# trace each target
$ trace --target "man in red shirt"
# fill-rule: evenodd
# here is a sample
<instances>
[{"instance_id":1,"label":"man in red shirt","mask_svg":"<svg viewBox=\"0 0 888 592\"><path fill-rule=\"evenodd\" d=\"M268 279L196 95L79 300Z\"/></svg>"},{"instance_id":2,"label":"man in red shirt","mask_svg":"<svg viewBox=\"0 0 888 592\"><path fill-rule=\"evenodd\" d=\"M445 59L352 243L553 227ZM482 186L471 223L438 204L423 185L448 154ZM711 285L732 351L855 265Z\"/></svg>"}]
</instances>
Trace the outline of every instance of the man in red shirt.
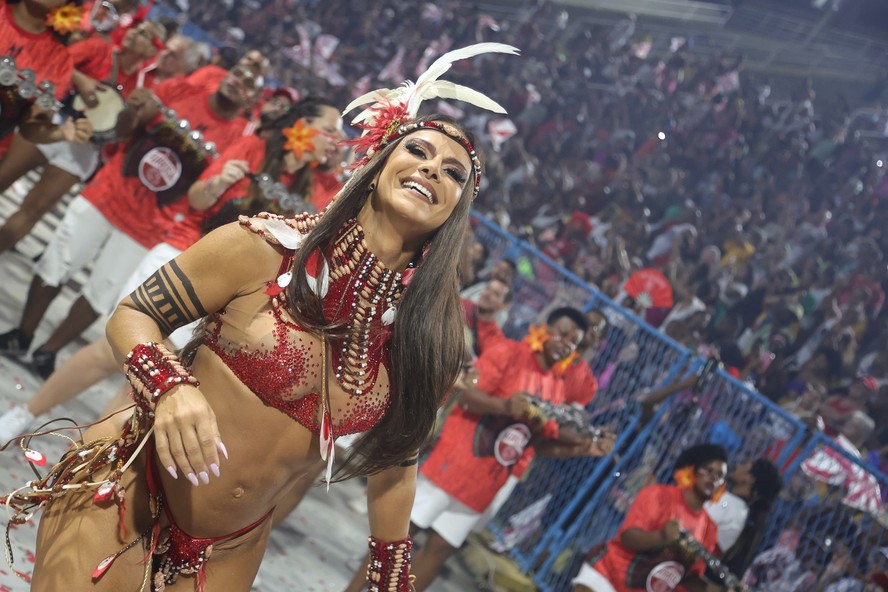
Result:
<instances>
[{"instance_id":1,"label":"man in red shirt","mask_svg":"<svg viewBox=\"0 0 888 592\"><path fill-rule=\"evenodd\" d=\"M41 176L24 198L20 207L0 228L0 254L10 249L29 232L40 218L53 207L78 182L87 180L99 164L101 147L93 142L78 143L67 141L39 144L16 140L15 157L17 177L13 178L9 167L0 165L0 189L7 187L30 171L40 166L44 167ZM74 61L73 81L78 91L88 105L97 105L95 94L115 92L100 82L116 84L116 90L124 99L135 89L137 74L146 61L155 56L164 35L163 26L146 21L128 31L120 48L113 48L109 42L97 36L78 42L67 48Z\"/></svg>"},{"instance_id":2,"label":"man in red shirt","mask_svg":"<svg viewBox=\"0 0 888 592\"><path fill-rule=\"evenodd\" d=\"M654 485L643 488L638 494L615 538L594 548L574 580L573 592L670 592L682 588L690 592L716 592L724 588L706 582L702 577L705 569L704 562L681 546L680 541L683 533L697 540L711 553L717 546L717 527L704 509L705 502L716 499L724 492L727 474L727 453L720 445L701 444L682 451L675 465L677 485Z\"/></svg>"},{"instance_id":3,"label":"man in red shirt","mask_svg":"<svg viewBox=\"0 0 888 592\"><path fill-rule=\"evenodd\" d=\"M53 84L56 100L62 100L70 90L73 64L64 42L66 35L58 33L49 26L48 22L51 11L65 4L64 0L48 0L41 2L30 0L6 0L0 8L0 57L13 59L18 71L29 69L35 73L34 85L45 82ZM21 98L17 91L9 93L4 91L0 105L0 158L8 161L9 149L12 145L12 133L17 126L23 137L29 142L41 143L65 140L84 142L90 137L91 129L88 123L68 120L61 126L52 120L53 111L40 108L34 100Z\"/></svg>"},{"instance_id":4,"label":"man in red shirt","mask_svg":"<svg viewBox=\"0 0 888 592\"><path fill-rule=\"evenodd\" d=\"M487 345L477 362L478 383L460 393L458 404L444 424L439 440L421 467L411 521L415 529L429 529L427 541L417 555L411 570L416 576L416 591L422 591L435 579L444 561L460 546L511 475L519 475L528 465L536 452L546 456L604 456L613 444L611 439L594 440L561 430L553 423L532 419L531 396L556 404L589 404L596 390L597 383L588 366L577 359L577 350L588 327L587 317L574 308L559 308L549 314L545 331L535 330L527 340L518 342L503 338Z\"/></svg>"},{"instance_id":5,"label":"man in red shirt","mask_svg":"<svg viewBox=\"0 0 888 592\"><path fill-rule=\"evenodd\" d=\"M462 305L466 327L471 336L472 352L475 356L480 355L487 343L504 337L497 323L497 318L499 314L507 309L512 299L512 293L511 286L501 279L492 277L484 286L477 298L477 302L467 298L462 298Z\"/></svg>"},{"instance_id":6,"label":"man in red shirt","mask_svg":"<svg viewBox=\"0 0 888 592\"><path fill-rule=\"evenodd\" d=\"M152 62L138 71L136 87L151 88L162 82L184 75L189 75L197 69L201 60L200 50L197 42L187 36L176 34L170 37L166 42L165 48L160 51ZM208 92L214 91L216 87L211 87Z\"/></svg>"},{"instance_id":7,"label":"man in red shirt","mask_svg":"<svg viewBox=\"0 0 888 592\"><path fill-rule=\"evenodd\" d=\"M66 282L89 262L93 262L93 269L82 294L72 307L67 317L45 344L32 353L33 366L45 378L53 371L57 351L78 336L100 315L111 312L123 283L147 251L162 240L166 229L158 227L158 209L184 198L188 188L208 164L208 159L183 138L174 122L166 122L161 115L161 106L175 111L178 118L188 119L190 129L200 131L204 141L215 142L216 150L222 151L244 133L247 123L239 114L261 89L261 78L247 68L234 68L222 81L214 93L204 93L177 79L162 83L152 90L135 89L118 119L117 132L122 137L135 136L126 149L118 152L72 202L37 266L37 277L32 281L20 326L0 336L0 354L22 356L28 349L34 333L47 308Z\"/></svg>"}]
</instances>

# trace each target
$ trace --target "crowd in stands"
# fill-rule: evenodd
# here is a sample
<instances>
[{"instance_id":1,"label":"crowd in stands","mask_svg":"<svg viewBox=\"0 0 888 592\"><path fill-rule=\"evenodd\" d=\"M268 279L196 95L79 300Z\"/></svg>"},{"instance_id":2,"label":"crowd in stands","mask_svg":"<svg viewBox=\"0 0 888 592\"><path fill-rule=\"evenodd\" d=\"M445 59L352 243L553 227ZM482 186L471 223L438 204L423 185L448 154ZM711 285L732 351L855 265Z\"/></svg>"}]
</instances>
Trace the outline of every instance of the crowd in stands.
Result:
<instances>
[{"instance_id":1,"label":"crowd in stands","mask_svg":"<svg viewBox=\"0 0 888 592\"><path fill-rule=\"evenodd\" d=\"M879 426L888 425L888 397L878 395L888 384L888 354L884 342L888 236L881 227L888 190L888 147L862 134L870 119L853 117L860 103L819 111L815 93L802 83L792 96L770 97L770 88L745 75L742 57L695 58L688 39L675 38L669 55L649 55L650 41L631 18L613 27L586 26L546 1L501 19L464 2L375 4L356 12L341 2L251 1L190 4L188 18L227 44L261 48L271 59L271 78L306 93L322 92L342 105L361 92L412 77L446 49L483 40L520 45L523 59L454 68L453 80L483 89L492 85L507 89L508 120L468 113L469 120L487 140L488 182L476 207L609 296L617 297L632 272L651 268L662 272L672 286L675 305L667 311L635 309L678 342L721 359L765 395L804 418L822 417L833 434L855 412L864 413ZM864 447L877 455L887 442L885 430L874 431ZM466 267L469 285L488 263L482 259Z\"/></svg>"},{"instance_id":2,"label":"crowd in stands","mask_svg":"<svg viewBox=\"0 0 888 592\"><path fill-rule=\"evenodd\" d=\"M371 89L414 78L442 53L474 42L493 41L520 46L522 60L481 60L455 64L449 79L497 96L509 115L495 116L438 102L436 110L460 117L484 139L487 175L475 209L689 349L709 358L718 358L734 375L816 430L826 432L846 452L888 472L888 309L884 306L888 279L888 235L879 222L888 214L888 139L876 137L875 118L857 118L862 106L880 115L888 106L888 97L871 96L868 103L847 98L822 109L810 86L800 83L792 94L778 98L767 85L744 72L742 56L695 56L690 39L676 37L668 54L654 54L642 27L631 17L613 26L588 25L545 0L503 17L464 1L354 4L340 0L258 0L203 2L178 3L180 25L189 20L220 42L213 61L231 67L248 48L268 56L265 84L287 88L288 99L318 95L341 107ZM519 262L490 260L482 244L469 244L461 271L468 293L500 290L501 309L508 308L514 274L529 273ZM627 281L641 270L664 278L672 294L666 307L627 292ZM830 483L829 464L839 458L809 458L801 468L811 478ZM185 61L195 62L209 49L194 47Z\"/></svg>"}]
</instances>

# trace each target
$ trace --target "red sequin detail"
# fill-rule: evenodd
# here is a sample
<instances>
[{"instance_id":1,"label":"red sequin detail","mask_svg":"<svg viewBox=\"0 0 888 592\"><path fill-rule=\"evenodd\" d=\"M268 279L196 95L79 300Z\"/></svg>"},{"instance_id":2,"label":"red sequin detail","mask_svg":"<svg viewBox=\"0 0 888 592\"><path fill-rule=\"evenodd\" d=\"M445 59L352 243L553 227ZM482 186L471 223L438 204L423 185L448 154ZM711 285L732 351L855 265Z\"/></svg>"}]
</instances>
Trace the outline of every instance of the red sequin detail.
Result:
<instances>
[{"instance_id":1,"label":"red sequin detail","mask_svg":"<svg viewBox=\"0 0 888 592\"><path fill-rule=\"evenodd\" d=\"M380 363L388 370L388 343L392 328L382 324L381 317L387 308L396 304L403 288L399 274L384 268L366 247L360 227L354 222L326 254L330 269L329 289L323 303L326 316L349 328L349 335L344 339L331 341L330 347L334 374L347 395L332 398L332 423L335 436L362 432L372 428L383 416L389 405L388 389L380 393L376 387ZM266 404L283 412L315 433L319 433L320 353L311 351L312 337L294 322L287 312L285 293L270 288L276 284L276 278L268 284L268 308L260 312L273 316L272 344L228 344L222 332L228 320L224 312L216 314L204 337L204 344L221 358L236 376ZM312 255L307 266L312 276L316 274L318 256ZM303 396L294 396L294 391L303 391L308 384L312 392ZM263 237L259 224L244 223Z\"/></svg>"}]
</instances>

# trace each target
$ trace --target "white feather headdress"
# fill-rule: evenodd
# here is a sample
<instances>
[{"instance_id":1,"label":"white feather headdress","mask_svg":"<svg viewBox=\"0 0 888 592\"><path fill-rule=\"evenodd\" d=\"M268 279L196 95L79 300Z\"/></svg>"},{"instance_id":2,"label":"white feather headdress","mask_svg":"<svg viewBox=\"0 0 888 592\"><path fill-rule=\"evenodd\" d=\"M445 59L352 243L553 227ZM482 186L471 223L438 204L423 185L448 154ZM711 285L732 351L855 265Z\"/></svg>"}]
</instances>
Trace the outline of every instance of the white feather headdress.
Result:
<instances>
[{"instance_id":1,"label":"white feather headdress","mask_svg":"<svg viewBox=\"0 0 888 592\"><path fill-rule=\"evenodd\" d=\"M415 118L423 101L437 98L459 100L496 113L506 113L502 106L482 93L462 85L440 79L451 67L454 62L487 53L500 53L518 55L520 50L512 46L499 43L480 43L445 53L432 63L428 69L415 82L407 81L395 89L383 88L368 92L353 100L343 111L344 115L359 107L365 108L352 120L352 124L364 130L364 135L350 142L357 152L364 152L365 156L357 162L358 165L366 163L372 155L387 143L403 134L406 130L401 128ZM470 144L464 142L471 155L474 151ZM475 171L480 172L480 162Z\"/></svg>"}]
</instances>

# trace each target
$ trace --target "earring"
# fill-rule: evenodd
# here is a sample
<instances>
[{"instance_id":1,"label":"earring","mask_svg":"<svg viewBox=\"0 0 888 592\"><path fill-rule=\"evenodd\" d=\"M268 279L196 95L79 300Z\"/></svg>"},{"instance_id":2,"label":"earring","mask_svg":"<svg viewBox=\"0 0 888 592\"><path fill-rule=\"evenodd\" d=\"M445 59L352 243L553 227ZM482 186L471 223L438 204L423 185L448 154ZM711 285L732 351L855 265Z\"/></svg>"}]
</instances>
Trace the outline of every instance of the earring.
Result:
<instances>
[{"instance_id":1,"label":"earring","mask_svg":"<svg viewBox=\"0 0 888 592\"><path fill-rule=\"evenodd\" d=\"M376 183L372 181L368 187L368 193L372 193L376 188Z\"/></svg>"}]
</instances>

